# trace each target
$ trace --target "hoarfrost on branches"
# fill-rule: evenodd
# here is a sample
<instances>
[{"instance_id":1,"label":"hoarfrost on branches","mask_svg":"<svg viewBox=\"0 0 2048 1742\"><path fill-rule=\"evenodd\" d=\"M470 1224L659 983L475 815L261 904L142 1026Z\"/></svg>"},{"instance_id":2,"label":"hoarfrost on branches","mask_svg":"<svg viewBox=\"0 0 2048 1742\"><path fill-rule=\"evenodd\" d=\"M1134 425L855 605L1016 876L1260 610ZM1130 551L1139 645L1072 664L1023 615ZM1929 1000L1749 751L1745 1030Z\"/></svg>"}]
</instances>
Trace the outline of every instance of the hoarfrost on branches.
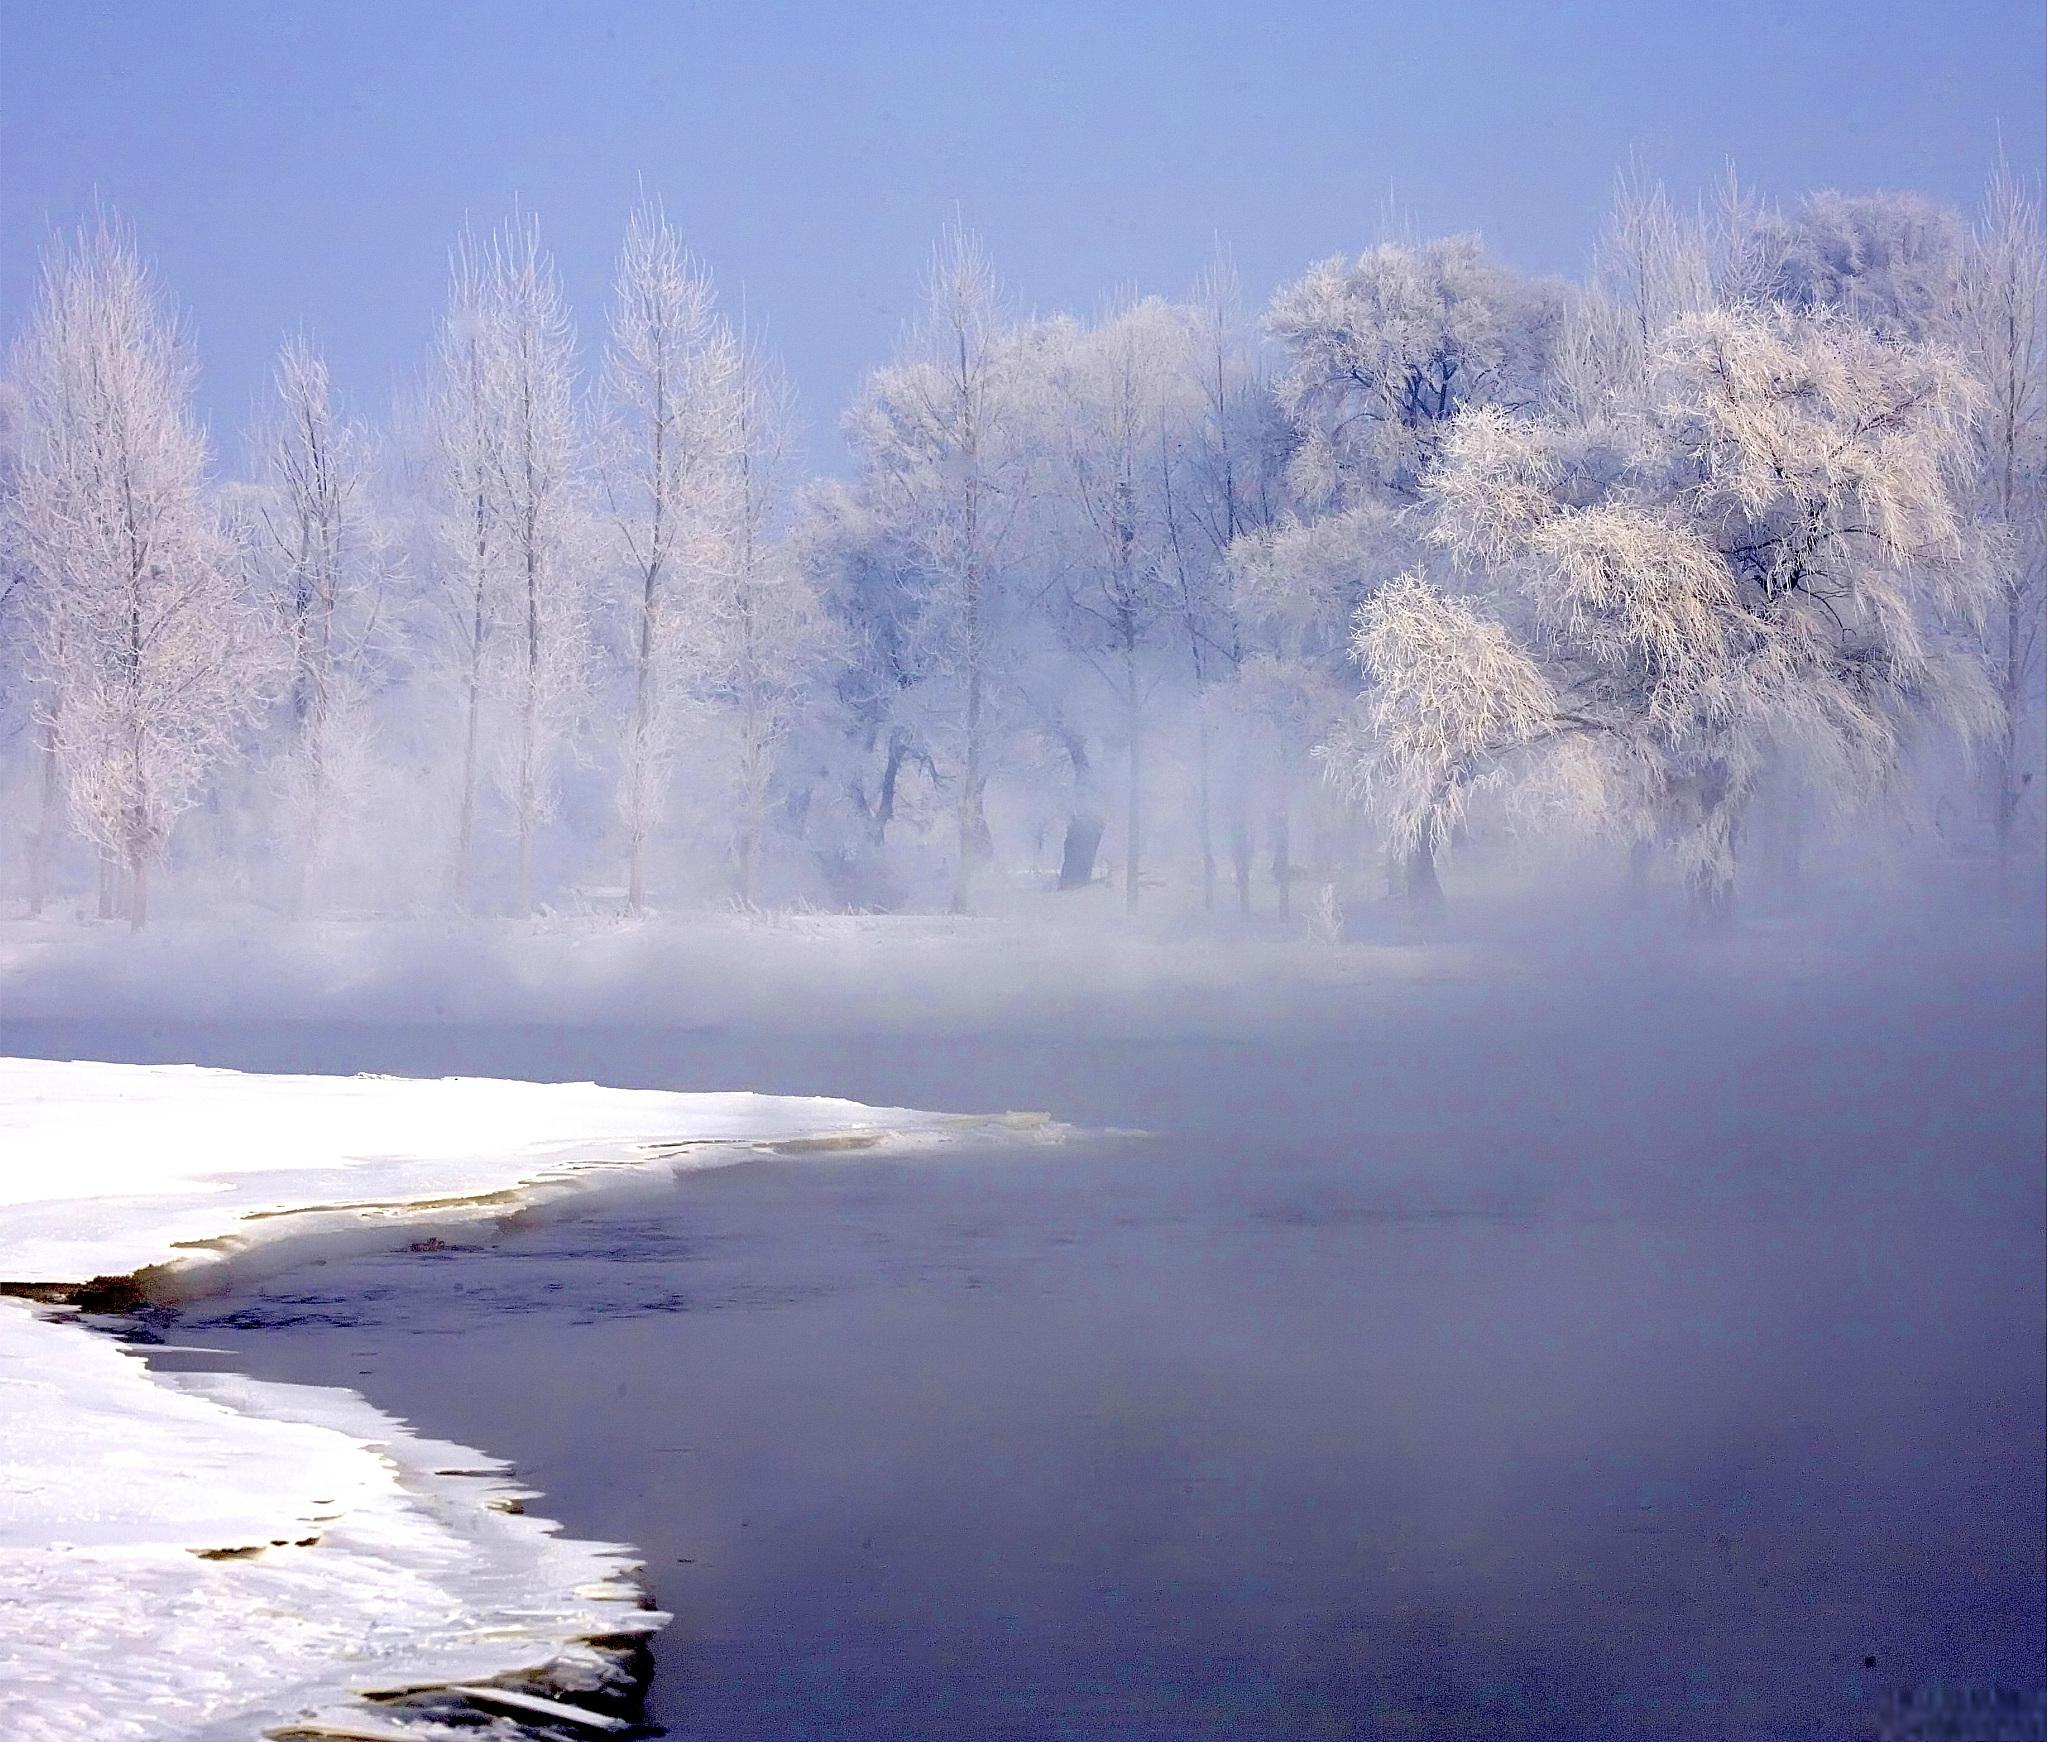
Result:
<instances>
[{"instance_id":1,"label":"hoarfrost on branches","mask_svg":"<svg viewBox=\"0 0 2048 1742\"><path fill-rule=\"evenodd\" d=\"M239 592L207 483L207 448L190 410L193 363L161 291L119 226L103 217L51 251L14 368L25 399L25 440L9 504L17 546L35 575L29 606L48 752L61 775L70 817L102 856L102 911L112 908L115 878L124 878L131 923L145 923L149 884L178 814L197 801L261 700L268 673L254 612Z\"/></svg>"},{"instance_id":2,"label":"hoarfrost on branches","mask_svg":"<svg viewBox=\"0 0 2048 1742\"><path fill-rule=\"evenodd\" d=\"M1982 621L1991 589L1956 493L1981 393L1952 353L1885 341L1828 312L1718 310L1677 320L1660 337L1615 470L1588 468L1572 430L1553 417L1477 411L1456 424L1431 487L1435 540L1457 559L1456 597L1428 607L1418 580L1367 602L1358 652L1379 691L1365 729L1333 745L1333 761L1379 798L1398 838L1440 845L1467 792L1498 778L1507 756L1546 739L1597 733L1617 750L1591 767L1651 774L1632 781L1637 830L1670 829L1703 907L1726 907L1743 811L1773 761L1792 766L1821 803L1851 804L1880 790L1922 720L1979 738L1996 725L1995 699L1958 632ZM1606 816L1615 786L1591 791L1587 810Z\"/></svg>"}]
</instances>

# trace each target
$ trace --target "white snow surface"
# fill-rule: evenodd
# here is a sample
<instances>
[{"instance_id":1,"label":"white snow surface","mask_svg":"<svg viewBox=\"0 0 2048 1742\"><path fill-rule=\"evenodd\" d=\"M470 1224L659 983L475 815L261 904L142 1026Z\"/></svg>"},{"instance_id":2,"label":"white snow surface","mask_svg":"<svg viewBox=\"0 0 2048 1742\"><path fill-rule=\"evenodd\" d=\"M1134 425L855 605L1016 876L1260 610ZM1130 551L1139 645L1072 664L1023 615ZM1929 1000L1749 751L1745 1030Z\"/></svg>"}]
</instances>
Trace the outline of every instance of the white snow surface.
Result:
<instances>
[{"instance_id":1,"label":"white snow surface","mask_svg":"<svg viewBox=\"0 0 2048 1742\"><path fill-rule=\"evenodd\" d=\"M192 1067L0 1059L0 1281L75 1282L175 1262L186 1290L200 1288L209 1262L286 1238L332 1236L385 1223L487 1216L517 1205L460 1202L514 1192L521 1204L616 1180L622 1169L664 1177L678 1167L731 1160L735 1144L930 1136L961 1120L824 1098L651 1091L493 1080L258 1075Z\"/></svg>"},{"instance_id":2,"label":"white snow surface","mask_svg":"<svg viewBox=\"0 0 2048 1742\"><path fill-rule=\"evenodd\" d=\"M164 1737L199 1742L273 1734L454 1735L455 1730L360 1701L362 1693L458 1686L543 1668L556 1691L597 1686L608 1661L582 1640L653 1630L667 1618L642 1606L628 1549L567 1539L510 1504L525 1497L494 1458L417 1435L351 1393L212 1374L163 1374L51 1309L0 1299L0 1691L10 1742ZM826 1099L609 1090L589 1085L266 1076L194 1068L0 1059L0 1280L67 1283L159 1265L154 1284L176 1294L223 1280L222 1266L311 1241L404 1241L451 1222L501 1215L547 1198L739 1158L749 1145L940 1138L963 1120ZM466 1737L515 1734L506 1715ZM521 1709L502 1697L473 1711Z\"/></svg>"}]
</instances>

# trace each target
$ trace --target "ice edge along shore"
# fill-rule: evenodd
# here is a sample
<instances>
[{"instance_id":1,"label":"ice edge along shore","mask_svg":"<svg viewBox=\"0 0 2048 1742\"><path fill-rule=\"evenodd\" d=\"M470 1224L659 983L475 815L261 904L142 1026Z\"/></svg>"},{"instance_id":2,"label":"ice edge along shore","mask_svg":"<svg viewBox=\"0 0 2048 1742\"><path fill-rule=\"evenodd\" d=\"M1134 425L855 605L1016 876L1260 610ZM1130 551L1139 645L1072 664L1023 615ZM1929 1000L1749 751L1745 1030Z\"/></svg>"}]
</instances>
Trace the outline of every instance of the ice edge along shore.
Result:
<instances>
[{"instance_id":1,"label":"ice edge along shore","mask_svg":"<svg viewBox=\"0 0 2048 1742\"><path fill-rule=\"evenodd\" d=\"M194 1298L338 1249L389 1248L450 1231L481 1231L564 1200L658 1188L683 1170L734 1163L759 1152L938 1143L977 1133L1058 1134L1039 1117L963 1118L818 1098L673 1093L483 1080L256 1076L194 1067L0 1060L0 1279L17 1298L0 1301L0 1677L22 1704L22 1742L80 1738L469 1738L622 1733L633 1728L649 1636L663 1625L627 1546L567 1539L535 1515L502 1460L417 1433L346 1390L258 1382L230 1373L162 1373L67 1320L80 1309Z\"/></svg>"}]
</instances>

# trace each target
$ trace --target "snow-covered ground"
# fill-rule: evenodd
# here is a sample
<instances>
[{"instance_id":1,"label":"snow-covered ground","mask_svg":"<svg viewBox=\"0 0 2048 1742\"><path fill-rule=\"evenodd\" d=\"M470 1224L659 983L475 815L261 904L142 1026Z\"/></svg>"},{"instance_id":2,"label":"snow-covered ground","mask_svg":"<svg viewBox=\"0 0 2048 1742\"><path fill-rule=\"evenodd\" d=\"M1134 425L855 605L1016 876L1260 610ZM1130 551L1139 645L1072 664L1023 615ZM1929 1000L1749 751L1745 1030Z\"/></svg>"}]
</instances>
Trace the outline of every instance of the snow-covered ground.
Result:
<instances>
[{"instance_id":1,"label":"snow-covered ground","mask_svg":"<svg viewBox=\"0 0 2048 1742\"><path fill-rule=\"evenodd\" d=\"M203 1292L211 1266L239 1254L245 1265L299 1244L392 1238L393 1223L485 1219L569 1193L731 1159L735 1146L828 1138L932 1137L960 1121L831 1099L605 1089L588 1084L241 1074L200 1068L0 1059L0 1281L73 1283L168 1265L154 1293Z\"/></svg>"},{"instance_id":2,"label":"snow-covered ground","mask_svg":"<svg viewBox=\"0 0 2048 1742\"><path fill-rule=\"evenodd\" d=\"M620 1653L585 1643L645 1633L666 1619L643 1606L628 1550L559 1538L487 1455L421 1438L351 1394L210 1374L164 1375L29 1299L0 1299L0 1683L14 1712L9 1738L221 1738L451 1734L432 1715L451 1706L557 1723L565 1734L604 1733L601 1714L542 1716L554 1693L600 1690L619 1674ZM0 1281L54 1286L143 1271L153 1293L204 1291L230 1259L246 1265L319 1244L398 1243L577 1192L625 1187L742 1156L750 1145L939 1140L972 1122L831 1100L481 1081L261 1076L194 1068L0 1060ZM413 1690L399 1705L363 1699Z\"/></svg>"}]
</instances>

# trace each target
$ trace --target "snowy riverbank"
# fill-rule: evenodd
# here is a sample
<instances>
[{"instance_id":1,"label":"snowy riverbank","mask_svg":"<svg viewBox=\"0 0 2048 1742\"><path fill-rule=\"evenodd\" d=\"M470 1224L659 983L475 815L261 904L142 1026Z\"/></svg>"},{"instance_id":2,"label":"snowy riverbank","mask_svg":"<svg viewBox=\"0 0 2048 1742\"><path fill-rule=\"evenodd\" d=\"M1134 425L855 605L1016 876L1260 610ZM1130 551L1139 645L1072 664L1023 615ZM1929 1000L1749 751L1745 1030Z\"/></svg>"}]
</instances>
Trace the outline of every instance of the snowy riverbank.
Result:
<instances>
[{"instance_id":1,"label":"snowy riverbank","mask_svg":"<svg viewBox=\"0 0 2048 1742\"><path fill-rule=\"evenodd\" d=\"M645 1606L628 1549L559 1538L489 1456L420 1437L347 1392L257 1383L230 1374L156 1374L113 1342L64 1323L65 1309L0 1300L0 1671L21 1739L452 1735L434 1711L536 1718L556 1694L597 1697L580 1718L554 1713L565 1735L620 1729L601 1709L632 1641L666 1619ZM0 1280L53 1296L93 1278L135 1278L164 1298L202 1292L236 1270L357 1244L395 1244L533 1209L576 1193L632 1189L763 1146L941 1140L980 1123L825 1099L636 1091L510 1082L254 1076L210 1069L0 1060Z\"/></svg>"}]
</instances>

